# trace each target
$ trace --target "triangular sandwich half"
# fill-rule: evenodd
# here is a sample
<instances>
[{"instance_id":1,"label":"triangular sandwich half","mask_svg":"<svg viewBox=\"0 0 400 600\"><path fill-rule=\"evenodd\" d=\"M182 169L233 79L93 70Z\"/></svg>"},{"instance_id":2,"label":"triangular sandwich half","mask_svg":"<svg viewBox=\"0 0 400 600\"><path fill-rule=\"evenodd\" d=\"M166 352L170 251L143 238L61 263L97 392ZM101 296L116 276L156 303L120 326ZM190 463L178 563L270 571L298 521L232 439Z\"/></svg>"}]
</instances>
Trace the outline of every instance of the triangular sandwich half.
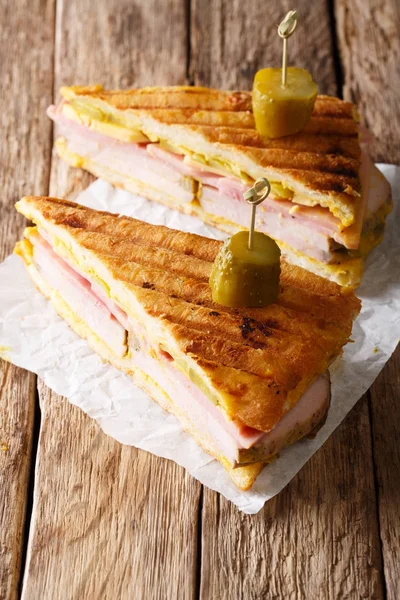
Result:
<instances>
[{"instance_id":1,"label":"triangular sandwich half","mask_svg":"<svg viewBox=\"0 0 400 600\"><path fill-rule=\"evenodd\" d=\"M312 118L301 133L277 139L262 139L255 129L250 92L234 92L195 87L144 88L125 91L108 91L99 86L61 88L63 99L58 107L50 107L48 114L58 125L59 138L56 143L58 153L71 164L83 168L115 185L198 217L228 232L248 226L248 210L242 194L258 177L267 177L272 185L272 194L259 208L257 228L274 238L289 261L344 285L358 285L365 256L382 238L385 219L391 207L390 186L360 148L358 124L354 105L334 97L318 96Z\"/></svg>"},{"instance_id":2,"label":"triangular sandwich half","mask_svg":"<svg viewBox=\"0 0 400 600\"><path fill-rule=\"evenodd\" d=\"M15 207L36 225L25 230L25 238L15 246L36 285L73 329L104 359L126 372L164 408L177 416L183 426L203 448L223 464L239 488L248 490L264 465L274 459L282 448L311 433L323 423L329 406L330 386L327 368L340 353L351 333L353 319L360 309L360 303L353 293L297 267L282 262L281 289L278 302L262 309L228 309L212 302L208 279L221 242L112 214L97 211L63 200L41 197L25 197Z\"/></svg>"}]
</instances>

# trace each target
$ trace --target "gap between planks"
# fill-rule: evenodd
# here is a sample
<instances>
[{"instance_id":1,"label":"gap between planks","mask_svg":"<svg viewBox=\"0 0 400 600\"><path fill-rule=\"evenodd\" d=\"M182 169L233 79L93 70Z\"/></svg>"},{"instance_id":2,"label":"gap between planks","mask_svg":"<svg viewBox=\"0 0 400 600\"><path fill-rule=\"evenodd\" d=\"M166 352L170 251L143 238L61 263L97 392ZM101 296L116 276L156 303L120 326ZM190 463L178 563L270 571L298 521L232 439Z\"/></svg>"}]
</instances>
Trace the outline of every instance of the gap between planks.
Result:
<instances>
[{"instance_id":1,"label":"gap between planks","mask_svg":"<svg viewBox=\"0 0 400 600\"><path fill-rule=\"evenodd\" d=\"M42 194L48 183L51 142L50 137L50 125L42 122L42 115L51 98L50 88L52 83L53 29L54 0L23 0L13 3L0 1L2 15L0 41L3 73L1 98L3 143L1 151L2 218L0 222L0 252L2 257L12 252L13 247L26 225L25 220L14 210L13 203L24 194ZM17 596L24 550L24 537L29 525L29 510L26 497L31 471L33 454L32 437L37 410L35 402L36 376L10 364L2 363L0 370L5 372L6 377L1 390L3 395L0 408L1 434L7 447L0 458L2 465L0 480L7 483L1 488L0 509L0 597L10 599Z\"/></svg>"},{"instance_id":2,"label":"gap between planks","mask_svg":"<svg viewBox=\"0 0 400 600\"><path fill-rule=\"evenodd\" d=\"M191 64L191 41L190 28L189 31L187 49L188 54L187 61L187 68L186 70L187 74L188 82L193 83L194 79L190 76ZM203 487L201 489L201 497L198 504L198 518L199 526L197 527L202 527L203 513L202 508L203 500L202 500L204 492ZM197 550L198 554L197 558L200 563L201 559L202 550L201 533L201 529L197 532L200 533L200 540L198 540ZM188 0L187 5L191 12L191 2L192 1ZM187 15L190 23L191 16L190 11ZM332 2L329 2L330 11L332 7ZM53 72L53 85L54 83L54 70ZM335 43L334 46L335 47L337 52L337 46ZM371 421L371 416L370 419L370 426L372 426ZM196 583L196 590L198 590L198 587ZM200 580L198 583L200 584Z\"/></svg>"},{"instance_id":3,"label":"gap between planks","mask_svg":"<svg viewBox=\"0 0 400 600\"><path fill-rule=\"evenodd\" d=\"M340 57L339 41L337 31L337 23L335 11L335 0L326 0L328 8L328 13L330 25L332 41L332 56L335 73L336 82L337 90L337 95L339 98L343 98L343 86L344 78L341 60Z\"/></svg>"},{"instance_id":4,"label":"gap between planks","mask_svg":"<svg viewBox=\"0 0 400 600\"><path fill-rule=\"evenodd\" d=\"M384 563L383 546L382 534L381 519L379 507L380 503L380 498L378 480L378 474L375 453L375 443L373 431L373 418L372 405L371 392L370 389L366 392L369 418L371 445L371 456L373 473L375 493L376 500L375 504L376 510L376 519L380 543L379 546L382 572L384 573L383 568ZM386 600L387 596L387 588L385 575L382 578L383 591L384 599Z\"/></svg>"},{"instance_id":5,"label":"gap between planks","mask_svg":"<svg viewBox=\"0 0 400 600\"><path fill-rule=\"evenodd\" d=\"M38 451L38 445L41 423L41 413L39 403L39 397L37 383L38 378L35 374L34 381L35 390L34 409L34 416L32 437L30 470L29 474L26 497L26 504L25 521L23 531L22 546L21 561L18 588L18 597L21 597L25 567L26 563L28 544L33 508L33 504L35 485L36 462Z\"/></svg>"},{"instance_id":6,"label":"gap between planks","mask_svg":"<svg viewBox=\"0 0 400 600\"><path fill-rule=\"evenodd\" d=\"M375 498L376 520L379 538L379 549L382 577L383 597L387 599L386 580L383 568L383 546L381 528L381 523L379 507L379 490L377 474L377 468L375 458L375 453L373 429L373 419L371 401L371 393L369 389L366 393L369 419L371 447L371 461L373 476ZM335 74L337 83L337 93L338 97L343 98L345 76L340 54L340 42L337 29L337 22L335 6L335 0L327 0L332 37L332 53L335 70Z\"/></svg>"},{"instance_id":7,"label":"gap between planks","mask_svg":"<svg viewBox=\"0 0 400 600\"><path fill-rule=\"evenodd\" d=\"M138 41L133 44L131 38L124 54L124 43L128 44L125 25L137 17L137 9L127 2L121 3L119 12L116 16L106 9L96 22L92 20L86 27L85 41L76 40L74 35L79 36L74 23L84 24L88 14L89 2L75 5L58 2L55 42L54 96L61 84L76 83L78 77L81 82L102 81L116 87L125 87L150 84L146 77L159 81L164 77L165 66L157 73L153 73L152 66L160 62L157 46L158 39L154 38L153 53L148 38L146 45L148 52L144 58L140 46L144 32L138 30ZM50 193L61 196L72 197L90 182L90 178L71 169L69 173L58 163L53 153ZM42 577L39 583L43 583L43 568L38 575L37 563L34 554L41 551L40 545L31 544L31 555L28 559L23 591L27 598L31 596L33 590L40 590L34 578ZM62 400L47 390L39 382L39 390L42 406L42 421L41 436L44 440L45 421L51 422L50 417L57 418L58 404ZM188 40L185 39L182 49L181 69L171 68L167 83L183 84L187 82L188 50ZM186 485L187 475L182 478L181 470L153 456L147 456L142 451L136 451L140 456L140 462L149 466L161 461L164 469L179 473L179 481ZM91 55L89 46L90 36L88 29L93 37L101 35L104 46L100 46L97 53ZM39 446L38 469L38 478L44 477L44 465L49 466L42 446ZM197 497L190 519L196 524L202 521L201 502ZM192 560L200 560L202 555L198 556L196 530L193 530L193 548L191 552ZM31 532L33 540L38 539L37 534L40 524L40 517L36 509L36 520L32 524ZM169 62L178 65L180 43L175 44L170 48L175 53ZM83 428L94 429L82 415L76 417L79 423L86 423L79 426L82 434ZM114 444L107 441L107 436L100 432L102 445L111 447L113 453ZM143 19L145 26L156 27L155 22ZM54 576L46 580L51 588L56 584ZM51 567L57 568L52 574L57 574L58 565L53 556ZM79 77L75 71L75 60L80 64ZM73 414L77 409L65 408L65 414ZM189 482L186 491L192 490L197 487ZM154 14L150 6L147 12L143 4L141 11ZM111 41L103 37L103 32L107 32L109 38L116 35ZM184 26L190 16L189 12L181 22ZM116 43L119 44L117 53L111 45ZM169 551L173 553L174 544L170 542ZM193 598L199 595L194 585ZM203 494L203 488L198 484L199 494ZM150 572L146 577L151 579L155 574ZM176 5L180 2L170 2L170 6ZM183 0L181 7L189 4ZM90 56L90 60L85 60L83 56ZM40 485L35 489L40 494ZM86 572L88 579L93 574ZM159 16L160 23L166 22ZM60 514L55 514L54 522ZM186 499L189 503L189 492Z\"/></svg>"},{"instance_id":8,"label":"gap between planks","mask_svg":"<svg viewBox=\"0 0 400 600\"><path fill-rule=\"evenodd\" d=\"M39 447L39 438L41 426L41 410L39 401L38 380L38 376L34 374L35 396L34 402L35 404L31 453L31 460L27 491L27 499L25 519L23 535L21 565L18 588L18 597L21 597L27 558L28 544L31 526L33 511L34 494L35 490L36 470L37 459ZM56 47L56 29L58 0L53 0L54 10L52 48L53 46L51 76L50 88L52 93L51 102L54 103L55 95L55 91L54 87L55 81ZM49 147L52 149L49 155L47 174L47 180L45 186L45 193L49 196L51 173L51 169L53 157L54 125L51 120L49 131Z\"/></svg>"}]
</instances>

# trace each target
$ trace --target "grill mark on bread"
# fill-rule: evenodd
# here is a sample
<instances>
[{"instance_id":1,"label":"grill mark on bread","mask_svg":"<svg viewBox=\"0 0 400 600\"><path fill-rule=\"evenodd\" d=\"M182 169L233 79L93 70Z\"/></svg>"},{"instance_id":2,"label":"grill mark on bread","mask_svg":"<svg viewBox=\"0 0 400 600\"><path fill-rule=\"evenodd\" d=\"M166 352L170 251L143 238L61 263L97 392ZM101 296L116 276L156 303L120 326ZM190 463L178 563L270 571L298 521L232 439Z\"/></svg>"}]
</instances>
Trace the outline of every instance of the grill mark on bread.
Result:
<instances>
[{"instance_id":1,"label":"grill mark on bread","mask_svg":"<svg viewBox=\"0 0 400 600\"><path fill-rule=\"evenodd\" d=\"M308 152L312 148L315 153L323 155L340 155L346 158L360 159L360 147L356 138L350 137L345 138L334 135L323 137L305 132L290 136L276 139L263 140L263 149L290 150L297 153Z\"/></svg>"},{"instance_id":2,"label":"grill mark on bread","mask_svg":"<svg viewBox=\"0 0 400 600\"><path fill-rule=\"evenodd\" d=\"M278 182L285 166L289 184L295 188L295 193L304 196L314 196L316 204L327 207L348 227L355 221L360 210L360 180L359 175L361 152L358 140L358 126L353 103L326 96L317 96L311 120L302 131L295 135L274 140L262 139L255 128L252 112L251 92L213 90L206 88L170 87L148 88L125 91L107 91L98 86L87 88L63 88L62 93L68 101L77 96L86 97L88 101L104 101L104 109L129 109L138 122L143 121L143 130L162 136L173 143L182 137L184 130L191 140L187 147L196 152L197 140L207 146L219 144L221 153L229 159L232 150L237 152L240 169L246 173L248 161L254 149L266 151L258 165L256 160L247 173L255 179L261 176L263 168L275 169ZM273 180L272 172L268 177Z\"/></svg>"},{"instance_id":3,"label":"grill mark on bread","mask_svg":"<svg viewBox=\"0 0 400 600\"><path fill-rule=\"evenodd\" d=\"M232 92L228 97L228 101L231 105L231 109L237 111L245 110L250 111L252 110L252 106L247 93L243 92Z\"/></svg>"},{"instance_id":4,"label":"grill mark on bread","mask_svg":"<svg viewBox=\"0 0 400 600\"><path fill-rule=\"evenodd\" d=\"M338 285L282 262L281 293L278 302L263 309L228 309L212 302L211 292L205 277L222 242L142 223L129 218L91 210L71 203L43 198L26 198L17 205L18 209L45 229L52 236L51 222L60 228L56 233L60 241L66 236L69 248L74 249L73 242L85 251L85 268L96 270L96 260L104 273L104 281L113 291L113 283L123 282L126 295L123 300L112 297L128 314L132 310L129 298L134 299L148 315L163 325L164 330L174 341L181 353L195 363L209 381L226 413L259 430L268 431L299 398L317 374L324 372L328 364L338 353L350 334L353 315L359 310L359 301L352 295L345 297ZM155 260L154 247L171 250L171 261L166 260L163 269L142 262ZM137 262L125 261L123 254L124 244L136 246ZM191 276L178 271L181 260L192 264ZM67 247L58 243L57 252L62 256ZM85 275L69 254L64 255ZM245 324L247 329L244 340L240 326ZM73 226L64 224L73 217ZM140 262L140 249L145 258Z\"/></svg>"},{"instance_id":5,"label":"grill mark on bread","mask_svg":"<svg viewBox=\"0 0 400 600\"><path fill-rule=\"evenodd\" d=\"M105 90L100 86L76 86L69 88L62 88L62 95L67 98L71 91L76 96L84 96L101 99L121 110L140 108L193 108L213 110L246 111L252 112L252 99L251 92L245 91L225 91L205 88L186 86L142 88L127 90ZM320 116L327 116L353 119L354 104L334 97L318 95L314 107L313 115Z\"/></svg>"},{"instance_id":6,"label":"grill mark on bread","mask_svg":"<svg viewBox=\"0 0 400 600\"><path fill-rule=\"evenodd\" d=\"M243 339L241 328L244 316L229 309L220 306L219 319L212 317L208 308L172 295L168 297L163 291L155 290L141 295L141 301L150 315L156 317L162 314L164 318L170 322L189 327L207 335L211 332L226 339L240 343L244 346L248 346L258 349L270 347L286 339L297 339L316 344L322 352L331 350L332 346L336 345L340 332L335 324L328 324L324 321L317 321L306 314L300 313L292 309L286 309L276 305L270 308L276 319L266 319L265 322L251 318L252 326L252 331Z\"/></svg>"},{"instance_id":7,"label":"grill mark on bread","mask_svg":"<svg viewBox=\"0 0 400 600\"><path fill-rule=\"evenodd\" d=\"M290 150L251 148L248 152L260 162L260 165L266 168L270 167L275 168L288 173L294 170L302 173L309 172L313 174L315 178L319 177L319 173L324 174L332 174L334 183L338 176L342 176L349 179L354 178L353 185L357 185L358 173L360 164L359 160L354 159L333 154L321 154L313 152L304 152L300 153L296 151Z\"/></svg>"},{"instance_id":8,"label":"grill mark on bread","mask_svg":"<svg viewBox=\"0 0 400 600\"><path fill-rule=\"evenodd\" d=\"M62 222L63 225L74 228L79 228L81 227L81 223L80 219L75 217L76 216L71 215L70 217L65 218Z\"/></svg>"},{"instance_id":9,"label":"grill mark on bread","mask_svg":"<svg viewBox=\"0 0 400 600\"><path fill-rule=\"evenodd\" d=\"M291 339L290 343L286 338L282 340L282 344L268 347L268 350L263 350L249 346L243 346L241 341L237 342L212 333L204 334L192 328L188 331L188 327L184 325L174 324L171 329L183 352L208 360L214 360L218 356L218 362L225 366L234 368L269 381L274 380L278 382L288 382L291 389L300 382L301 356L303 351L309 351L305 344L298 340Z\"/></svg>"},{"instance_id":10,"label":"grill mark on bread","mask_svg":"<svg viewBox=\"0 0 400 600\"><path fill-rule=\"evenodd\" d=\"M51 198L52 204L49 206L44 197L42 204L38 200L38 205L42 211L45 218L59 225L67 225L68 219L73 218L74 230L79 228L85 231L107 235L111 238L155 248L160 247L180 253L189 257L194 257L204 261L213 262L222 242L195 235L173 230L163 226L154 226L138 220L103 211L93 211L88 219L88 209L70 202ZM202 240L201 244L192 243L196 240Z\"/></svg>"},{"instance_id":11,"label":"grill mark on bread","mask_svg":"<svg viewBox=\"0 0 400 600\"><path fill-rule=\"evenodd\" d=\"M88 232L82 229L76 232L76 238L83 247L93 250L99 250L103 254L123 259L124 263L136 263L148 267L152 267L159 269L171 270L171 272L184 274L202 281L209 281L212 263L165 248L145 245L134 242L129 239L118 239L100 232Z\"/></svg>"},{"instance_id":12,"label":"grill mark on bread","mask_svg":"<svg viewBox=\"0 0 400 600\"><path fill-rule=\"evenodd\" d=\"M111 254L106 239L122 238L126 244L134 239L138 245L149 246L173 247L178 263L181 256L205 258L205 269L208 274L222 242L173 230L160 226L154 226L131 218L85 208L66 201L52 200L50 209L46 198L41 199L34 198L35 203L46 218L61 226L68 227L64 225L65 213L71 211L75 218L80 220L82 232L75 228L70 232L81 244L83 231L95 232L102 235L91 239L92 247L88 241L87 247L91 247L96 253L104 255L105 260L115 260L115 265L121 262L120 276L129 277L129 263ZM296 311L307 312L310 306L314 307L315 318L320 318L330 322L330 316L334 319L342 318L334 307L337 298L341 296L340 288L334 283L313 275L311 279L314 283L315 293L310 292L310 280L311 274L282 261L281 286L283 292L290 287L298 296L299 300L296 305ZM202 279L184 277L186 291L182 289L182 283L177 286L178 277L167 278L166 293L175 295L190 302L195 298L195 303L220 311L221 306L212 302L208 283ZM233 309L232 312L239 315L243 314L258 321L270 318L271 307L264 309ZM159 274L167 276L169 272L156 270L152 275L148 272L147 280L156 281L158 290L163 278L157 279ZM278 305L285 307L285 293L281 293ZM136 263L137 270L144 273L143 265ZM308 295L303 307L301 302L302 294ZM306 281L305 289L300 288L302 280ZM104 254L104 248L100 243L102 239L107 250ZM292 303L286 308L292 308Z\"/></svg>"},{"instance_id":13,"label":"grill mark on bread","mask_svg":"<svg viewBox=\"0 0 400 600\"><path fill-rule=\"evenodd\" d=\"M140 109L138 110L131 110L132 114L141 117L151 116L166 124L190 124L211 126L209 125L230 127L234 129L242 129L253 130L255 125L253 116L249 111L243 112L213 111L198 109Z\"/></svg>"},{"instance_id":14,"label":"grill mark on bread","mask_svg":"<svg viewBox=\"0 0 400 600\"><path fill-rule=\"evenodd\" d=\"M280 172L288 174L294 178L311 185L315 191L323 191L329 195L334 191L347 196L348 198L352 198L353 201L358 198L361 191L361 185L358 178L348 177L336 174L318 172L318 174L310 170L292 169L281 169Z\"/></svg>"},{"instance_id":15,"label":"grill mark on bread","mask_svg":"<svg viewBox=\"0 0 400 600\"><path fill-rule=\"evenodd\" d=\"M289 161L295 157L287 153L292 150L292 146L296 141L298 145L296 151L298 161L311 161L311 165L317 172L320 167L317 160L327 159L330 146L336 148L336 154L341 154L341 148L340 143L357 142L357 133L351 136L339 135L339 131L333 131L331 135L325 135L321 132L310 132L306 130L292 136L274 139L262 138L254 129L236 128L220 125L188 124L184 125L185 130L200 134L202 138L211 143L216 143L233 146L240 146L244 149L253 147L268 150L274 148L276 157L280 162ZM324 152L319 155L317 150L319 143ZM302 143L302 152L299 151L299 142Z\"/></svg>"},{"instance_id":16,"label":"grill mark on bread","mask_svg":"<svg viewBox=\"0 0 400 600\"><path fill-rule=\"evenodd\" d=\"M214 111L199 109L183 109L164 108L160 109L137 109L131 110L131 115L141 118L150 116L165 124L204 126L204 133L210 132L209 127L218 127L218 134L229 136L233 144L235 137L241 135L246 136L253 141L253 146L256 142L262 146L268 147L270 140L266 138L261 138L256 131L254 118L251 112L247 111L238 112ZM309 139L308 150L312 148L309 142L317 140L317 136L327 138L358 138L358 128L355 120L343 118L320 116L313 116L309 122L299 133L274 140L280 144L289 143L294 139Z\"/></svg>"}]
</instances>

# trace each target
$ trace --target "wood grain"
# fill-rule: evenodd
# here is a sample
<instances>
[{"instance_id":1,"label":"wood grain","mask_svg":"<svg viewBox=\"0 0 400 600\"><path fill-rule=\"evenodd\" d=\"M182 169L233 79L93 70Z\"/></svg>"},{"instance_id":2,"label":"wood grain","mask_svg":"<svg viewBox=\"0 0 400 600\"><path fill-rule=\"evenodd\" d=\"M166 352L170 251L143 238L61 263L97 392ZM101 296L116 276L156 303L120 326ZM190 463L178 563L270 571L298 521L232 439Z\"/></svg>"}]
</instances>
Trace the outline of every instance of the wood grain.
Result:
<instances>
[{"instance_id":1,"label":"wood grain","mask_svg":"<svg viewBox=\"0 0 400 600\"><path fill-rule=\"evenodd\" d=\"M119 443L103 434L95 422L40 384L39 393L43 416L39 442L35 499L23 591L24 600L135 598L193 598L196 589L197 525L200 484L173 463ZM97 2L94 20L92 1L59 2L56 33L55 90L64 84L98 82L111 87L186 82L186 3L181 1L133 3L129 0ZM53 156L51 183L51 194L72 198L92 180L88 175L68 167Z\"/></svg>"},{"instance_id":2,"label":"wood grain","mask_svg":"<svg viewBox=\"0 0 400 600\"><path fill-rule=\"evenodd\" d=\"M185 0L146 0L146 2L131 2L127 0L101 0L96 4L95 19L92 4L89 0L66 2L58 0L57 5L56 52L55 75L55 91L62 85L101 83L106 87L125 88L152 85L156 82L160 85L166 84L171 85L184 83L186 79L187 63L187 8Z\"/></svg>"},{"instance_id":3,"label":"wood grain","mask_svg":"<svg viewBox=\"0 0 400 600\"><path fill-rule=\"evenodd\" d=\"M385 585L388 598L399 598L398 552L399 432L397 404L400 384L399 351L370 391L370 404L365 396L329 440L280 495L269 502L259 514L248 518L221 497L205 488L202 502L201 486L176 465L133 448L122 446L102 433L96 423L39 383L39 392L43 418L39 444L33 516L23 591L23 599L128 598L193 598L199 590L201 598L383 598ZM245 3L238 0L179 0L135 2L99 0L94 11L90 0L58 2L56 20L54 82L52 72L53 11L51 1L3 3L0 50L5 78L0 103L2 124L8 143L0 146L3 217L0 222L0 247L9 253L22 226L10 205L22 192L45 193L48 187L51 125L42 115L61 84L99 82L111 87L185 83L189 72L191 82L225 88L249 88L256 68L280 62L280 45L274 26L291 6L289 2ZM345 96L359 101L366 121L378 136L373 157L397 161L399 64L398 13L394 0L336 1L337 30L342 52ZM0 443L12 439L7 451L0 454L0 512L0 598L16 596L33 410L33 378L3 362L1 366ZM312 71L322 93L336 94L339 85L334 76L333 42L327 1L310 4L303 0L297 6L302 24L289 46L289 58ZM68 167L53 156L50 193L73 198L93 178ZM379 511L377 515L373 459L378 487ZM200 515L201 541L197 525L199 501L203 507ZM384 585L378 524L383 544ZM197 551L197 544L201 542L201 571ZM308 35L307 45L301 35L301 26ZM385 102L376 90L382 84Z\"/></svg>"},{"instance_id":4,"label":"wood grain","mask_svg":"<svg viewBox=\"0 0 400 600\"><path fill-rule=\"evenodd\" d=\"M400 79L400 4L392 0L356 1L336 0L336 9L338 37L340 44L344 82L344 96L358 102L360 106L361 118L376 137L368 149L375 160L400 164L400 106L399 101ZM396 352L370 390L370 406L374 463L378 488L378 506L387 599L392 600L400 598L400 562L399 558L400 536L400 505L398 500L400 491L400 413L398 408L400 393L400 347Z\"/></svg>"},{"instance_id":5,"label":"wood grain","mask_svg":"<svg viewBox=\"0 0 400 600\"><path fill-rule=\"evenodd\" d=\"M400 491L400 425L398 405L400 394L400 346L370 390L371 406L371 422L372 426L374 458L378 491L378 506L386 590L388 600L397 600L400 596L400 560L399 556L400 542L400 507L399 503Z\"/></svg>"},{"instance_id":6,"label":"wood grain","mask_svg":"<svg viewBox=\"0 0 400 600\"><path fill-rule=\"evenodd\" d=\"M0 147L0 185L1 189L0 208L0 261L11 252L25 225L24 220L14 209L14 202L25 193L47 193L48 187L51 147L51 123L43 123L42 114L52 97L53 64L54 8L52 0L22 0L16 3L10 3L4 0L0 2L1 17L0 26L1 85L0 102L0 120L2 136ZM16 598L19 580L29 472L31 460L31 447L35 408L35 376L0 360L0 599Z\"/></svg>"},{"instance_id":7,"label":"wood grain","mask_svg":"<svg viewBox=\"0 0 400 600\"><path fill-rule=\"evenodd\" d=\"M238 512L232 504L208 489L204 490L201 598L244 598L248 599L271 598L299 599L318 598L329 600L361 598L383 598L380 558L375 510L376 506L374 484L371 469L371 449L369 442L369 421L366 399L354 409L335 433L282 492L266 504L260 513L249 517Z\"/></svg>"},{"instance_id":8,"label":"wood grain","mask_svg":"<svg viewBox=\"0 0 400 600\"><path fill-rule=\"evenodd\" d=\"M54 95L58 99L59 88L64 85L100 83L109 88L139 87L153 84L170 85L187 83L187 47L188 43L187 20L187 6L185 0L167 0L160 2L153 0L134 4L128 0L101 0L97 3L96 19L92 18L92 5L90 0L67 2L58 1L56 32L56 49ZM55 194L72 199L95 178L84 171L69 168L63 161L59 161L53 151L51 178L51 188Z\"/></svg>"},{"instance_id":9,"label":"wood grain","mask_svg":"<svg viewBox=\"0 0 400 600\"><path fill-rule=\"evenodd\" d=\"M343 93L345 99L351 99L358 104L362 121L376 137L371 148L372 158L377 161L400 163L400 146L399 142L400 124L399 92L400 86L400 4L395 0L335 0L337 29L344 80Z\"/></svg>"},{"instance_id":10,"label":"wood grain","mask_svg":"<svg viewBox=\"0 0 400 600\"><path fill-rule=\"evenodd\" d=\"M193 484L193 479L174 463L160 459L150 454L118 443L104 434L95 421L41 385L40 390L42 417L33 514L33 533L30 538L27 560L28 565L22 596L24 600L41 600L157 598L193 598L196 566L196 511L201 487Z\"/></svg>"},{"instance_id":11,"label":"wood grain","mask_svg":"<svg viewBox=\"0 0 400 600\"><path fill-rule=\"evenodd\" d=\"M282 56L282 43L277 33L277 26L287 12L293 8L293 3L289 0L270 0L266 2L244 2L240 0L193 0L191 12L191 49L190 72L191 79L195 85L205 85L225 89L251 89L254 75L258 69L268 66L281 66ZM336 95L338 86L333 76L334 68L330 20L325 1L314 2L311 11L309 2L303 0L296 3L299 24L296 33L288 43L288 57L289 63L309 70L318 84L320 93Z\"/></svg>"},{"instance_id":12,"label":"wood grain","mask_svg":"<svg viewBox=\"0 0 400 600\"><path fill-rule=\"evenodd\" d=\"M21 558L24 543L23 534L26 506L29 473L32 454L32 440L35 406L35 377L1 359L0 364L0 599L16 599L20 576Z\"/></svg>"},{"instance_id":13,"label":"wood grain","mask_svg":"<svg viewBox=\"0 0 400 600\"><path fill-rule=\"evenodd\" d=\"M309 462L292 482L256 516L244 516L222 498L208 490L204 491L202 534L201 598L328 598L383 597L382 570L376 507L368 403L364 397L326 444ZM216 11L216 2L195 1L192 10L192 39L190 71L193 82L207 85L250 88L254 71L270 63L279 65L281 44L273 26L291 5L281 2L257 3L225 2L221 0ZM299 30L290 42L290 55L296 64L310 69L322 92L336 94L337 84L334 72L333 47L327 3L313 3L312 11L308 2L297 2L300 21L309 36L306 44ZM266 46L259 46L259 34L254 36L253 29L261 30L264 22Z\"/></svg>"}]
</instances>

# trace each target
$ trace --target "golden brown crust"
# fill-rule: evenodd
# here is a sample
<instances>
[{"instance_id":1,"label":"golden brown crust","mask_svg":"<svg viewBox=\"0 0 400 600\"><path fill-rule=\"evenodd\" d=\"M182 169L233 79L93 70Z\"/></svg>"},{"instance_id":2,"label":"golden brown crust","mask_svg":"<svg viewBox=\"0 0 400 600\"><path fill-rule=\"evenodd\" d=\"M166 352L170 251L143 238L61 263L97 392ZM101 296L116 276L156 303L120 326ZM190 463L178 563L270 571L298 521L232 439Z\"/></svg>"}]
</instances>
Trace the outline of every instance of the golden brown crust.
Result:
<instances>
[{"instance_id":1,"label":"golden brown crust","mask_svg":"<svg viewBox=\"0 0 400 600\"><path fill-rule=\"evenodd\" d=\"M201 148L208 156L218 155L225 161L235 163L245 173L254 179L264 175L273 180L284 181L296 193L295 202L308 204L319 204L328 208L341 219L344 226L350 226L362 210L360 177L360 147L358 141L358 126L354 117L355 111L353 104L336 98L325 96L318 96L312 118L303 131L295 135L273 140L261 138L254 126L250 92L233 92L194 87L181 87L147 88L124 91L106 91L100 85L87 88L62 88L62 95L69 101L90 105L94 103L105 112L109 111L111 117L118 115L118 122L125 122L126 127L137 127L152 139L161 138L174 144L183 139L185 148L195 153Z\"/></svg>"},{"instance_id":2,"label":"golden brown crust","mask_svg":"<svg viewBox=\"0 0 400 600\"><path fill-rule=\"evenodd\" d=\"M251 110L251 98L248 92L232 91L222 91L202 87L182 86L151 87L127 90L105 90L99 85L85 87L77 86L60 88L63 98L70 99L76 96L81 96L97 98L105 101L112 106L121 110L140 108L150 109L157 108L180 108L225 111L242 111Z\"/></svg>"},{"instance_id":3,"label":"golden brown crust","mask_svg":"<svg viewBox=\"0 0 400 600\"><path fill-rule=\"evenodd\" d=\"M78 335L87 340L89 344L101 357L112 365L133 377L136 384L142 389L165 410L177 417L185 431L192 436L196 443L205 451L222 464L238 488L244 491L250 489L258 475L264 467L264 462L255 463L234 469L227 459L215 448L210 439L203 438L196 427L186 416L182 414L174 403L157 385L153 380L143 374L140 369L132 369L131 365L127 359L118 357L78 318L55 290L51 288L49 283L44 281L40 274L30 260L29 254L30 250L27 246L28 242L25 240L18 243L16 250L27 266L28 271L38 290L51 301L58 313Z\"/></svg>"},{"instance_id":4,"label":"golden brown crust","mask_svg":"<svg viewBox=\"0 0 400 600\"><path fill-rule=\"evenodd\" d=\"M220 220L217 216L207 213L198 203L185 203L179 202L160 187L156 189L130 177L123 175L92 162L88 157L81 157L69 151L65 142L60 139L55 143L60 156L72 166L84 168L94 175L108 181L115 187L119 187L153 201L163 204L169 208L198 217L207 224L216 227L229 234L237 232L239 226L231 221ZM300 266L311 272L341 285L355 288L359 285L363 271L364 261L363 257L351 258L344 255L340 260L340 266L335 263L329 264L310 257L295 250L277 238L276 240L280 247L283 256L287 262Z\"/></svg>"},{"instance_id":5,"label":"golden brown crust","mask_svg":"<svg viewBox=\"0 0 400 600\"><path fill-rule=\"evenodd\" d=\"M315 377L324 372L350 336L353 318L359 311L360 303L353 293L347 293L338 286L297 267L282 262L281 292L278 302L263 309L229 309L213 303L207 278L221 242L112 214L92 210L67 201L42 197L28 197L17 203L17 209L53 235L75 244L75 251L85 251L85 266L96 273L100 264L105 283L112 291L120 282L127 296L119 301L123 309L130 313L133 299L167 332L182 356L190 360L212 385L221 405L230 416L238 418L247 425L268 432L298 400ZM57 246L57 252L63 256L63 248Z\"/></svg>"},{"instance_id":6,"label":"golden brown crust","mask_svg":"<svg viewBox=\"0 0 400 600\"><path fill-rule=\"evenodd\" d=\"M250 131L254 129L254 118L252 113L247 111L219 111L187 108L145 109L130 109L129 114L139 117L151 116L163 123L168 124L196 125L238 128L239 129L246 129Z\"/></svg>"},{"instance_id":7,"label":"golden brown crust","mask_svg":"<svg viewBox=\"0 0 400 600\"><path fill-rule=\"evenodd\" d=\"M181 109L195 109L219 111L252 111L251 91L226 91L196 86L176 86L150 87L125 90L105 90L100 84L91 86L73 86L61 88L61 95L68 100L75 97L89 97L102 99L111 105L121 109L150 108ZM354 107L352 103L330 96L318 95L313 112L316 116L349 119L353 120Z\"/></svg>"}]
</instances>

